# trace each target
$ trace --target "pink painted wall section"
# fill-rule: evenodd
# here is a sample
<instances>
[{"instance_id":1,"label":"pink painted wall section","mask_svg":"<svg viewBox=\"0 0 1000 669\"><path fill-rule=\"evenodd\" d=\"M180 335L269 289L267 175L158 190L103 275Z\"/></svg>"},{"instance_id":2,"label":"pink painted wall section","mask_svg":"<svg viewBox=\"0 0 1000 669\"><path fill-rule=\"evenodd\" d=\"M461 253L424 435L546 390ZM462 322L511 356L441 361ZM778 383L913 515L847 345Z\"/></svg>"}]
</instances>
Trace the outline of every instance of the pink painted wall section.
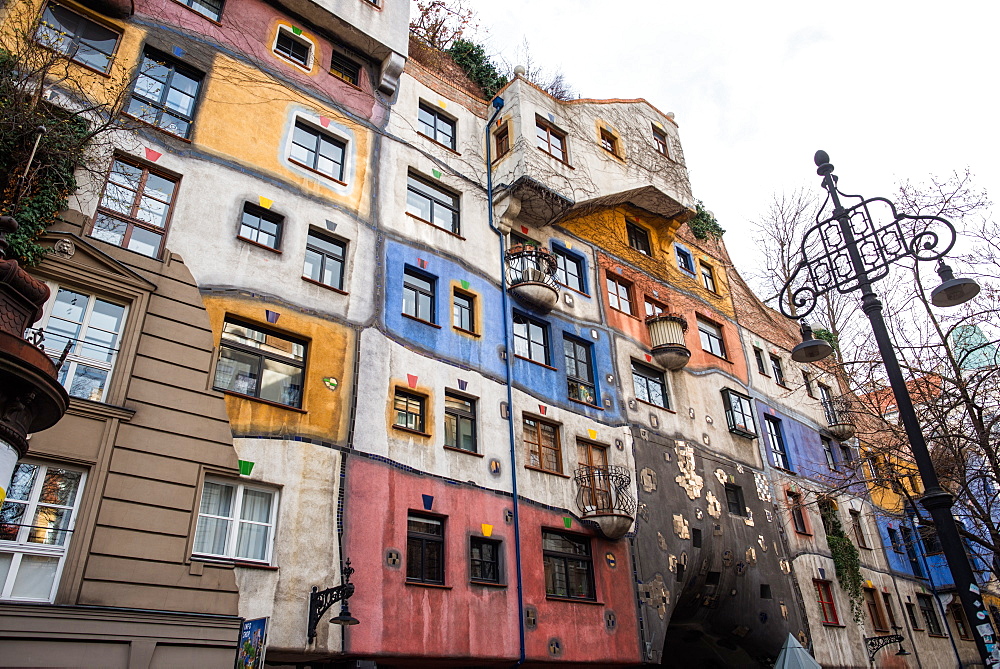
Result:
<instances>
[{"instance_id":1,"label":"pink painted wall section","mask_svg":"<svg viewBox=\"0 0 1000 669\"><path fill-rule=\"evenodd\" d=\"M259 0L226 0L220 22L213 21L174 0L136 0L135 10L138 15L145 15L155 21L177 26L189 32L205 36L251 58L265 66L278 72L281 76L309 89L321 92L341 104L350 111L378 125L383 124L388 113L388 107L377 102L370 76L361 76L360 87L352 86L328 72L333 49L329 41L320 37L307 25L299 25L295 20L276 12L274 8ZM316 44L312 67L308 73L274 54L272 47L279 22L301 28L306 36ZM367 66L370 70L378 68L378 63ZM226 76L223 72L211 76Z\"/></svg>"},{"instance_id":2,"label":"pink painted wall section","mask_svg":"<svg viewBox=\"0 0 1000 669\"><path fill-rule=\"evenodd\" d=\"M518 617L512 524L504 521L504 511L513 507L511 498L402 471L383 463L361 458L350 458L347 469L344 552L358 568L353 580L357 588L350 610L363 623L348 629L345 651L352 655L391 655L516 661L518 654ZM595 537L574 518L567 531L563 514L522 504L520 508L525 605L537 608L537 628L525 630L527 659L595 662L602 666L621 666L639 662L635 591L626 540L611 542ZM541 528L591 535L597 604L547 599L545 595ZM424 494L434 497L430 512L445 517L445 588L406 584L406 519L408 512L425 512ZM483 536L482 524L493 525L492 538L503 540L503 575L508 587L498 588L469 583L469 536ZM398 567L387 566L386 554L389 549L399 550L401 557ZM604 620L606 611L614 611L617 629L609 633ZM549 655L550 640L559 640L559 656Z\"/></svg>"}]
</instances>

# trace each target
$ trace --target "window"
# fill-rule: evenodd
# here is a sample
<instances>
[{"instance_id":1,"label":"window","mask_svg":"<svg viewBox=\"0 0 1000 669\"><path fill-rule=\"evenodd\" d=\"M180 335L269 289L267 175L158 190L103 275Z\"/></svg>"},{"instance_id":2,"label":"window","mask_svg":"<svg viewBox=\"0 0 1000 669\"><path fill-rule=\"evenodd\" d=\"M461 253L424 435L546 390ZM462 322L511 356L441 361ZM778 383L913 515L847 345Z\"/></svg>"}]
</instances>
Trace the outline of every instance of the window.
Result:
<instances>
[{"instance_id":1,"label":"window","mask_svg":"<svg viewBox=\"0 0 1000 669\"><path fill-rule=\"evenodd\" d=\"M662 315L666 310L665 306L658 302L648 297L644 297L644 310L647 318Z\"/></svg>"},{"instance_id":2,"label":"window","mask_svg":"<svg viewBox=\"0 0 1000 669\"><path fill-rule=\"evenodd\" d=\"M662 373L648 366L632 361L632 371L635 393L638 400L658 406L669 410L669 399L667 394L665 381Z\"/></svg>"},{"instance_id":3,"label":"window","mask_svg":"<svg viewBox=\"0 0 1000 669\"><path fill-rule=\"evenodd\" d=\"M183 138L189 138L195 106L203 75L153 51L147 50L144 54L133 88L133 92L126 111L130 115Z\"/></svg>"},{"instance_id":4,"label":"window","mask_svg":"<svg viewBox=\"0 0 1000 669\"><path fill-rule=\"evenodd\" d=\"M341 53L334 51L332 55L330 70L331 74L354 86L359 86L361 69L361 65Z\"/></svg>"},{"instance_id":5,"label":"window","mask_svg":"<svg viewBox=\"0 0 1000 669\"><path fill-rule=\"evenodd\" d=\"M677 258L678 267L687 274L694 275L695 272L694 261L693 257L690 251L678 245L675 245L675 251Z\"/></svg>"},{"instance_id":6,"label":"window","mask_svg":"<svg viewBox=\"0 0 1000 669\"><path fill-rule=\"evenodd\" d=\"M944 553L940 538L934 528L929 526L919 525L917 530L924 547L924 555L931 555Z\"/></svg>"},{"instance_id":7,"label":"window","mask_svg":"<svg viewBox=\"0 0 1000 669\"><path fill-rule=\"evenodd\" d=\"M470 579L474 581L499 584L501 580L500 571L500 550L501 542L478 537L470 537Z\"/></svg>"},{"instance_id":8,"label":"window","mask_svg":"<svg viewBox=\"0 0 1000 669\"><path fill-rule=\"evenodd\" d=\"M889 527L888 532L890 544L895 552L903 553L903 549L898 531L894 527Z\"/></svg>"},{"instance_id":9,"label":"window","mask_svg":"<svg viewBox=\"0 0 1000 669\"><path fill-rule=\"evenodd\" d=\"M553 246L552 252L556 259L557 267L555 275L556 281L561 284L579 292L585 292L583 266L582 260L557 246Z\"/></svg>"},{"instance_id":10,"label":"window","mask_svg":"<svg viewBox=\"0 0 1000 669\"><path fill-rule=\"evenodd\" d=\"M805 518L805 512L802 501L802 497L800 493L788 492L787 497L789 501L791 517L793 522L793 526L796 532L802 534L809 534L808 527Z\"/></svg>"},{"instance_id":11,"label":"window","mask_svg":"<svg viewBox=\"0 0 1000 669\"><path fill-rule=\"evenodd\" d=\"M34 38L43 45L61 53L76 62L91 68L107 73L120 35L113 31L85 17L52 2L46 6Z\"/></svg>"},{"instance_id":12,"label":"window","mask_svg":"<svg viewBox=\"0 0 1000 669\"><path fill-rule=\"evenodd\" d=\"M626 220L626 228L629 246L643 254L648 256L652 256L651 249L651 245L648 232L644 229L632 221Z\"/></svg>"},{"instance_id":13,"label":"window","mask_svg":"<svg viewBox=\"0 0 1000 669\"><path fill-rule=\"evenodd\" d=\"M307 69L311 68L312 62L312 44L306 40L297 36L291 31L283 26L278 29L275 43L273 49L275 53L296 64Z\"/></svg>"},{"instance_id":14,"label":"window","mask_svg":"<svg viewBox=\"0 0 1000 669\"><path fill-rule=\"evenodd\" d=\"M893 608L891 595L887 592L883 592L882 597L885 611L887 615L890 626L893 630L898 630L900 627L895 616Z\"/></svg>"},{"instance_id":15,"label":"window","mask_svg":"<svg viewBox=\"0 0 1000 669\"><path fill-rule=\"evenodd\" d=\"M761 599L772 599L772 594L771 589L769 584L760 584L759 590Z\"/></svg>"},{"instance_id":16,"label":"window","mask_svg":"<svg viewBox=\"0 0 1000 669\"><path fill-rule=\"evenodd\" d=\"M593 566L589 540L571 535L543 530L543 562L547 595L574 599L595 600Z\"/></svg>"},{"instance_id":17,"label":"window","mask_svg":"<svg viewBox=\"0 0 1000 669\"><path fill-rule=\"evenodd\" d=\"M577 439L577 448L578 468L584 470L589 476L584 478L580 485L577 498L586 511L611 508L611 494L608 474L607 446Z\"/></svg>"},{"instance_id":18,"label":"window","mask_svg":"<svg viewBox=\"0 0 1000 669\"><path fill-rule=\"evenodd\" d=\"M85 473L74 469L28 462L19 462L16 466L0 512L0 599L27 600L47 602L52 600L74 529Z\"/></svg>"},{"instance_id":19,"label":"window","mask_svg":"<svg viewBox=\"0 0 1000 669\"><path fill-rule=\"evenodd\" d=\"M698 326L702 348L707 351L719 357L726 358L726 352L721 326L699 319L698 320Z\"/></svg>"},{"instance_id":20,"label":"window","mask_svg":"<svg viewBox=\"0 0 1000 669\"><path fill-rule=\"evenodd\" d=\"M868 543L864 530L863 520L860 511L851 509L849 512L851 523L851 531L854 536L857 546L860 548L870 549L871 547Z\"/></svg>"},{"instance_id":21,"label":"window","mask_svg":"<svg viewBox=\"0 0 1000 669\"><path fill-rule=\"evenodd\" d=\"M409 514L407 520L407 538L406 575L407 581L423 583L444 584L444 540L442 519L413 514Z\"/></svg>"},{"instance_id":22,"label":"window","mask_svg":"<svg viewBox=\"0 0 1000 669\"><path fill-rule=\"evenodd\" d=\"M222 0L178 0L183 4L197 12L217 22L220 18L223 4Z\"/></svg>"},{"instance_id":23,"label":"window","mask_svg":"<svg viewBox=\"0 0 1000 669\"><path fill-rule=\"evenodd\" d=\"M725 495L729 512L741 516L746 516L746 508L742 488L733 484L725 483Z\"/></svg>"},{"instance_id":24,"label":"window","mask_svg":"<svg viewBox=\"0 0 1000 669\"><path fill-rule=\"evenodd\" d=\"M911 626L915 630L922 630L924 629L916 614L916 608L914 604L909 602L904 604Z\"/></svg>"},{"instance_id":25,"label":"window","mask_svg":"<svg viewBox=\"0 0 1000 669\"><path fill-rule=\"evenodd\" d=\"M601 127L600 132L600 144L605 150L617 156L618 155L618 140L611 131Z\"/></svg>"},{"instance_id":26,"label":"window","mask_svg":"<svg viewBox=\"0 0 1000 669\"><path fill-rule=\"evenodd\" d=\"M455 290L453 294L453 327L468 332L475 332L475 326L474 311L475 299L472 295Z\"/></svg>"},{"instance_id":27,"label":"window","mask_svg":"<svg viewBox=\"0 0 1000 669\"><path fill-rule=\"evenodd\" d=\"M476 421L476 404L475 400L446 391L445 396L445 445L449 447L467 451L473 453L477 452Z\"/></svg>"},{"instance_id":28,"label":"window","mask_svg":"<svg viewBox=\"0 0 1000 669\"><path fill-rule=\"evenodd\" d=\"M593 376L591 346L572 338L564 336L564 356L566 368L568 393L569 399L597 406L598 400Z\"/></svg>"},{"instance_id":29,"label":"window","mask_svg":"<svg viewBox=\"0 0 1000 669\"><path fill-rule=\"evenodd\" d=\"M345 143L301 121L296 121L293 133L290 155L290 161L337 181L343 183L344 171Z\"/></svg>"},{"instance_id":30,"label":"window","mask_svg":"<svg viewBox=\"0 0 1000 669\"><path fill-rule=\"evenodd\" d=\"M223 326L220 355L215 374L214 387L219 390L237 393L293 407L301 407L306 347L305 343L249 325L227 319Z\"/></svg>"},{"instance_id":31,"label":"window","mask_svg":"<svg viewBox=\"0 0 1000 669\"><path fill-rule=\"evenodd\" d=\"M69 352L58 372L58 380L67 390L70 396L95 401L103 401L106 395L108 380L112 372L125 319L126 307L106 301L95 296L60 287L51 303L51 307L41 325L45 336L44 342L46 353L51 357L57 359L70 343Z\"/></svg>"},{"instance_id":32,"label":"window","mask_svg":"<svg viewBox=\"0 0 1000 669\"><path fill-rule=\"evenodd\" d=\"M837 468L833 452L833 443L829 438L820 436L821 441L827 466L831 470L836 470Z\"/></svg>"},{"instance_id":33,"label":"window","mask_svg":"<svg viewBox=\"0 0 1000 669\"><path fill-rule=\"evenodd\" d=\"M956 631L961 639L968 640L972 640L972 638L964 611L960 604L954 604L950 607L950 611L955 627Z\"/></svg>"},{"instance_id":34,"label":"window","mask_svg":"<svg viewBox=\"0 0 1000 669\"><path fill-rule=\"evenodd\" d=\"M717 293L716 283L714 275L714 271L712 267L702 262L700 266L702 281L705 288L713 293Z\"/></svg>"},{"instance_id":35,"label":"window","mask_svg":"<svg viewBox=\"0 0 1000 669\"><path fill-rule=\"evenodd\" d=\"M845 444L840 444L841 457L842 461L845 465L851 463L853 459L851 450L850 446Z\"/></svg>"},{"instance_id":36,"label":"window","mask_svg":"<svg viewBox=\"0 0 1000 669\"><path fill-rule=\"evenodd\" d=\"M609 306L614 309L628 314L632 314L631 294L631 284L618 277L608 274L606 278Z\"/></svg>"},{"instance_id":37,"label":"window","mask_svg":"<svg viewBox=\"0 0 1000 669\"><path fill-rule=\"evenodd\" d=\"M668 141L666 132L654 126L652 128L652 132L655 150L662 155L669 157Z\"/></svg>"},{"instance_id":38,"label":"window","mask_svg":"<svg viewBox=\"0 0 1000 669\"><path fill-rule=\"evenodd\" d=\"M913 574L919 577L924 577L924 572L917 549L916 538L908 525L901 525L900 529L902 534L902 543Z\"/></svg>"},{"instance_id":39,"label":"window","mask_svg":"<svg viewBox=\"0 0 1000 669\"><path fill-rule=\"evenodd\" d=\"M102 241L155 258L161 254L164 234L169 219L178 180L120 158L115 158L90 232L91 236Z\"/></svg>"},{"instance_id":40,"label":"window","mask_svg":"<svg viewBox=\"0 0 1000 669\"><path fill-rule=\"evenodd\" d=\"M495 158L499 158L505 155L510 149L510 142L509 125L505 125L494 133L495 150Z\"/></svg>"},{"instance_id":41,"label":"window","mask_svg":"<svg viewBox=\"0 0 1000 669\"><path fill-rule=\"evenodd\" d=\"M548 349L547 326L543 323L518 313L513 314L515 355L542 364L548 364Z\"/></svg>"},{"instance_id":42,"label":"window","mask_svg":"<svg viewBox=\"0 0 1000 669\"><path fill-rule=\"evenodd\" d=\"M193 550L197 554L256 561L270 563L277 510L277 492L234 483L206 480L203 489Z\"/></svg>"},{"instance_id":43,"label":"window","mask_svg":"<svg viewBox=\"0 0 1000 669\"><path fill-rule=\"evenodd\" d=\"M344 287L344 266L346 254L346 243L310 229L307 239L303 272L303 276L311 280L342 291Z\"/></svg>"},{"instance_id":44,"label":"window","mask_svg":"<svg viewBox=\"0 0 1000 669\"><path fill-rule=\"evenodd\" d=\"M918 604L923 620L926 624L927 634L943 636L942 628L934 607L934 600L930 595L922 594L916 594Z\"/></svg>"},{"instance_id":45,"label":"window","mask_svg":"<svg viewBox=\"0 0 1000 669\"><path fill-rule=\"evenodd\" d=\"M889 627L879 607L876 596L875 590L871 588L863 588L863 595L870 620L875 630L880 631L888 631Z\"/></svg>"},{"instance_id":46,"label":"window","mask_svg":"<svg viewBox=\"0 0 1000 669\"><path fill-rule=\"evenodd\" d=\"M453 150L456 148L456 122L446 116L439 110L420 102L418 113L418 132L423 135Z\"/></svg>"},{"instance_id":47,"label":"window","mask_svg":"<svg viewBox=\"0 0 1000 669\"><path fill-rule=\"evenodd\" d=\"M809 373L805 371L802 371L803 384L808 396L814 399L815 395L812 383L812 379Z\"/></svg>"},{"instance_id":48,"label":"window","mask_svg":"<svg viewBox=\"0 0 1000 669\"><path fill-rule=\"evenodd\" d=\"M563 162L568 162L566 147L566 134L541 119L536 117L536 145L543 151Z\"/></svg>"},{"instance_id":49,"label":"window","mask_svg":"<svg viewBox=\"0 0 1000 669\"><path fill-rule=\"evenodd\" d=\"M775 381L778 385L785 386L785 381L783 373L783 369L780 360L777 356L771 355L769 357L772 371L773 371Z\"/></svg>"},{"instance_id":50,"label":"window","mask_svg":"<svg viewBox=\"0 0 1000 669\"><path fill-rule=\"evenodd\" d=\"M824 580L813 580L814 584L816 588L817 600L821 610L822 623L826 624L839 625L839 618L838 618L830 581Z\"/></svg>"},{"instance_id":51,"label":"window","mask_svg":"<svg viewBox=\"0 0 1000 669\"><path fill-rule=\"evenodd\" d=\"M457 235L460 231L459 206L459 197L425 180L410 174L408 178L407 193L407 213Z\"/></svg>"},{"instance_id":52,"label":"window","mask_svg":"<svg viewBox=\"0 0 1000 669\"><path fill-rule=\"evenodd\" d=\"M402 313L417 319L430 323L434 323L435 305L435 280L425 275L419 274L415 271L407 267L404 271L403 282L403 300Z\"/></svg>"},{"instance_id":53,"label":"window","mask_svg":"<svg viewBox=\"0 0 1000 669\"><path fill-rule=\"evenodd\" d=\"M729 431L748 438L753 438L757 436L751 401L749 397L725 388L722 392Z\"/></svg>"},{"instance_id":54,"label":"window","mask_svg":"<svg viewBox=\"0 0 1000 669\"><path fill-rule=\"evenodd\" d=\"M425 422L425 397L397 388L394 395L394 427L400 427L424 434Z\"/></svg>"},{"instance_id":55,"label":"window","mask_svg":"<svg viewBox=\"0 0 1000 669\"><path fill-rule=\"evenodd\" d=\"M766 366L764 362L762 350L756 347L753 348L754 356L758 372L762 375L769 376L766 370Z\"/></svg>"},{"instance_id":56,"label":"window","mask_svg":"<svg viewBox=\"0 0 1000 669\"><path fill-rule=\"evenodd\" d=\"M768 439L774 464L779 468L790 471L791 469L786 446L784 442L781 425L781 421L771 416L765 416L764 420Z\"/></svg>"},{"instance_id":57,"label":"window","mask_svg":"<svg viewBox=\"0 0 1000 669\"><path fill-rule=\"evenodd\" d=\"M249 203L245 203L238 236L242 239L277 250L279 246L284 217Z\"/></svg>"},{"instance_id":58,"label":"window","mask_svg":"<svg viewBox=\"0 0 1000 669\"><path fill-rule=\"evenodd\" d=\"M524 417L523 422L523 439L528 451L528 462L529 466L556 473L562 473L562 467L561 451L558 426L532 418Z\"/></svg>"}]
</instances>

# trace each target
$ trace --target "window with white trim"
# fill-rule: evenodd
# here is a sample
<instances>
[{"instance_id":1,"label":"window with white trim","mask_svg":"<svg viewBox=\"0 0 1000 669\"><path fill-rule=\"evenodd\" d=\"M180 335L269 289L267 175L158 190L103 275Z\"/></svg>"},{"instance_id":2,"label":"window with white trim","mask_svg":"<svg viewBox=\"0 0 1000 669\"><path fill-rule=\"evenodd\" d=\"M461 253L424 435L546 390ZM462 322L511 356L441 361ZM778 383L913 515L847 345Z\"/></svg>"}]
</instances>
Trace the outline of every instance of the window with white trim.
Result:
<instances>
[{"instance_id":1,"label":"window with white trim","mask_svg":"<svg viewBox=\"0 0 1000 669\"><path fill-rule=\"evenodd\" d=\"M313 51L312 44L309 40L299 34L295 34L294 29L279 25L273 48L274 53L298 66L307 69L311 68Z\"/></svg>"},{"instance_id":2,"label":"window with white trim","mask_svg":"<svg viewBox=\"0 0 1000 669\"><path fill-rule=\"evenodd\" d=\"M319 174L339 182L343 183L346 143L300 120L296 120L292 139L289 160Z\"/></svg>"},{"instance_id":3,"label":"window with white trim","mask_svg":"<svg viewBox=\"0 0 1000 669\"><path fill-rule=\"evenodd\" d=\"M20 462L15 469L5 502L0 510L0 599L42 602L52 602L73 531L86 474L83 470L60 466L28 462Z\"/></svg>"},{"instance_id":4,"label":"window with white trim","mask_svg":"<svg viewBox=\"0 0 1000 669\"><path fill-rule=\"evenodd\" d=\"M277 491L218 480L205 480L194 543L193 554L268 563L272 561L274 530L277 516L278 500Z\"/></svg>"},{"instance_id":5,"label":"window with white trim","mask_svg":"<svg viewBox=\"0 0 1000 669\"><path fill-rule=\"evenodd\" d=\"M127 310L125 306L91 295L64 287L53 287L54 297L49 303L39 327L43 330L45 351L52 359L58 359L69 346L68 353L58 372L58 379L71 396L94 401L104 400L119 347Z\"/></svg>"}]
</instances>

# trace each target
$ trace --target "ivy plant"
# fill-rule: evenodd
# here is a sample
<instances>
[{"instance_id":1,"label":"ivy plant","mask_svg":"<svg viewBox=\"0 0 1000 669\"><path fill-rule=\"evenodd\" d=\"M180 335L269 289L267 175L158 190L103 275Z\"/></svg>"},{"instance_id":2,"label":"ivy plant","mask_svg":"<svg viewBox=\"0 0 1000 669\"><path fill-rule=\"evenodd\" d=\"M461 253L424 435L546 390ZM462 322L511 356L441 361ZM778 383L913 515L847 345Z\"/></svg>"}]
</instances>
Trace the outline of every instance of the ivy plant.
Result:
<instances>
[{"instance_id":1,"label":"ivy plant","mask_svg":"<svg viewBox=\"0 0 1000 669\"><path fill-rule=\"evenodd\" d=\"M713 214L704 208L702 201L696 201L696 213L694 217L689 220L688 224L696 238L704 240L710 237L717 240L722 238L725 232Z\"/></svg>"},{"instance_id":2,"label":"ivy plant","mask_svg":"<svg viewBox=\"0 0 1000 669\"><path fill-rule=\"evenodd\" d=\"M481 88L486 99L492 99L508 81L499 71L487 54L485 49L482 45L460 38L454 41L446 51L471 79Z\"/></svg>"},{"instance_id":3,"label":"ivy plant","mask_svg":"<svg viewBox=\"0 0 1000 669\"><path fill-rule=\"evenodd\" d=\"M838 582L850 601L854 621L860 625L864 620L863 580L860 568L860 556L857 548L845 533L836 511L835 503L820 504L821 515Z\"/></svg>"}]
</instances>

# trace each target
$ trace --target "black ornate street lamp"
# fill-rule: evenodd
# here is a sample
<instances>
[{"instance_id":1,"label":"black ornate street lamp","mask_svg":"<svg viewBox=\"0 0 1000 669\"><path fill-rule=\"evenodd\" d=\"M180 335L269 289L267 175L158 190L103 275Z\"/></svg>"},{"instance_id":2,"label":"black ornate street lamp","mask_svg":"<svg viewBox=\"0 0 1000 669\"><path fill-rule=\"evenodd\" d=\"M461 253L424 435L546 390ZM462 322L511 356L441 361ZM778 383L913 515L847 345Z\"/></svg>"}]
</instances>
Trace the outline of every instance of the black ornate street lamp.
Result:
<instances>
[{"instance_id":1,"label":"black ornate street lamp","mask_svg":"<svg viewBox=\"0 0 1000 669\"><path fill-rule=\"evenodd\" d=\"M345 626L355 625L361 622L351 615L348 605L348 599L354 594L355 588L354 584L350 583L350 577L355 571L348 558L342 570L342 584L320 591L314 586L310 594L307 633L308 642L311 643L316 636L316 627L322 616L332 605L339 601L341 602L341 610L338 616L331 618L330 623Z\"/></svg>"},{"instance_id":2,"label":"black ornate street lamp","mask_svg":"<svg viewBox=\"0 0 1000 669\"><path fill-rule=\"evenodd\" d=\"M914 216L897 212L892 202L882 197L865 198L840 192L827 152L817 151L814 159L833 208L832 215L806 230L801 246L802 257L780 294L790 296L791 305L782 300L781 311L787 318L804 319L815 307L819 297L834 290L844 294L861 290L863 311L869 319L925 491L920 501L931 515L966 616L973 623L975 641L985 666L994 666L989 654L994 642L994 633L982 602L957 524L951 512L954 496L941 488L882 314L883 305L872 288L872 283L886 277L893 262L908 257L921 261L941 261L956 243L956 231L948 220L935 216ZM969 300L979 292L978 284L969 279L954 279L950 267L939 262L938 271L944 283L932 292L932 303L938 306L953 306ZM818 361L815 339L794 347L792 358L799 362ZM841 198L858 201L846 208ZM803 326L803 339L813 336ZM989 634L982 634L983 625L988 626Z\"/></svg>"}]
</instances>

